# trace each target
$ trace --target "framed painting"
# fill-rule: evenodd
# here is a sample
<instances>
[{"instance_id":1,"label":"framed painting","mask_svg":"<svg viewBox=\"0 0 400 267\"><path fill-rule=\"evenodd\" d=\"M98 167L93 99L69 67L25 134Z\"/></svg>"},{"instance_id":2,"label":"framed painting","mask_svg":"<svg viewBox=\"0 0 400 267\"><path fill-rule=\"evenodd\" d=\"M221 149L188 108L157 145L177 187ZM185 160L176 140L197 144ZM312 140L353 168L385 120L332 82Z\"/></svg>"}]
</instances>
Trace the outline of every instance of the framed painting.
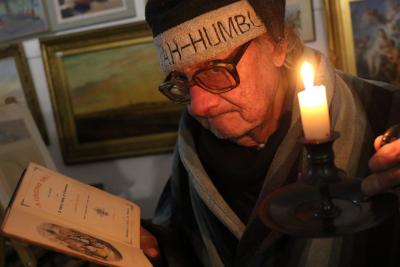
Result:
<instances>
[{"instance_id":1,"label":"framed painting","mask_svg":"<svg viewBox=\"0 0 400 267\"><path fill-rule=\"evenodd\" d=\"M30 162L34 162L41 165L54 169L55 166L45 145L41 137L37 127L28 109L25 105L18 103L11 103L0 105L0 206L7 207L8 203L23 172Z\"/></svg>"},{"instance_id":2,"label":"framed painting","mask_svg":"<svg viewBox=\"0 0 400 267\"><path fill-rule=\"evenodd\" d=\"M41 40L41 45L52 101L63 156L65 163L75 163L87 161L171 151L175 143L179 117L183 107L167 100L158 90L158 86L165 76L160 68L156 50L152 43L152 36L145 23L139 24L129 24L90 32L59 36Z\"/></svg>"},{"instance_id":3,"label":"framed painting","mask_svg":"<svg viewBox=\"0 0 400 267\"><path fill-rule=\"evenodd\" d=\"M40 33L46 31L48 27L47 21L45 15L45 11L41 0L0 0L0 42L2 42L23 37L29 35Z\"/></svg>"},{"instance_id":4,"label":"framed painting","mask_svg":"<svg viewBox=\"0 0 400 267\"><path fill-rule=\"evenodd\" d=\"M304 42L310 42L315 40L315 32L314 21L312 0L286 0L286 22L296 28L299 32Z\"/></svg>"},{"instance_id":5,"label":"framed painting","mask_svg":"<svg viewBox=\"0 0 400 267\"><path fill-rule=\"evenodd\" d=\"M11 98L20 103L24 103L28 106L37 125L45 142L48 143L48 137L44 120L41 111L27 61L25 55L24 50L21 44L15 44L0 49L0 103L4 103Z\"/></svg>"},{"instance_id":6,"label":"framed painting","mask_svg":"<svg viewBox=\"0 0 400 267\"><path fill-rule=\"evenodd\" d=\"M46 4L51 27L53 31L64 30L77 27L114 20L135 16L135 0L98 0L94 1L90 0L46 0Z\"/></svg>"},{"instance_id":7,"label":"framed painting","mask_svg":"<svg viewBox=\"0 0 400 267\"><path fill-rule=\"evenodd\" d=\"M328 20L329 51L331 59L338 68L352 73L364 78L378 80L391 83L395 85L400 85L400 0L347 0L333 1L325 0L325 8Z\"/></svg>"}]
</instances>

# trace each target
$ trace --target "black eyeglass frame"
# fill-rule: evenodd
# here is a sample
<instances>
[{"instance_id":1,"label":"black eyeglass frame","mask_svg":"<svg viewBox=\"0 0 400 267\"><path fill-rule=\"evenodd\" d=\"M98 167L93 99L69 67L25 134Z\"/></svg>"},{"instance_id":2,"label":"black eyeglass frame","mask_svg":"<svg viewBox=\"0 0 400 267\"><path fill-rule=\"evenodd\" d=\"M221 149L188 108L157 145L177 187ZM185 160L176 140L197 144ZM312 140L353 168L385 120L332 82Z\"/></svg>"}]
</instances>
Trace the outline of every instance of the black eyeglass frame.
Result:
<instances>
[{"instance_id":1,"label":"black eyeglass frame","mask_svg":"<svg viewBox=\"0 0 400 267\"><path fill-rule=\"evenodd\" d=\"M237 87L240 83L240 77L237 71L236 67L240 61L251 42L251 41L244 43L231 57L223 60L215 60L209 61L207 66L201 68L195 71L192 76L192 79L189 81L185 73L180 72L176 71L172 71L159 86L159 91L172 101L180 103L187 103L190 99L189 88L195 85L197 85L206 90L210 92L215 94L219 94L227 92ZM222 68L227 71L234 78L235 84L222 88L215 89L209 87L200 80L202 79L195 78L201 73L215 68ZM188 94L180 96L176 94L171 93L171 89L175 87L186 90Z\"/></svg>"}]
</instances>

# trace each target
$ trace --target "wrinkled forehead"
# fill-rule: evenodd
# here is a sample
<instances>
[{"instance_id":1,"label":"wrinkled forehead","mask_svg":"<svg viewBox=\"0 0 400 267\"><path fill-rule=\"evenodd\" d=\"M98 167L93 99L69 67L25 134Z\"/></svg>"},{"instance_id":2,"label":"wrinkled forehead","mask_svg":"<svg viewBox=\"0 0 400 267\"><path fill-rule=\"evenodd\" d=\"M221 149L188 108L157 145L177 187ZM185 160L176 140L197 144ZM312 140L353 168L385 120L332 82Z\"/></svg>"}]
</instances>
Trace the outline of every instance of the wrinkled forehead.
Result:
<instances>
[{"instance_id":1,"label":"wrinkled forehead","mask_svg":"<svg viewBox=\"0 0 400 267\"><path fill-rule=\"evenodd\" d=\"M176 70L180 70L188 68L194 68L203 63L228 54L241 45L257 37L266 32L265 26L255 12L251 5L246 1L239 1L229 5L210 11L185 22L155 36L154 41L158 51L161 68L167 73Z\"/></svg>"}]
</instances>

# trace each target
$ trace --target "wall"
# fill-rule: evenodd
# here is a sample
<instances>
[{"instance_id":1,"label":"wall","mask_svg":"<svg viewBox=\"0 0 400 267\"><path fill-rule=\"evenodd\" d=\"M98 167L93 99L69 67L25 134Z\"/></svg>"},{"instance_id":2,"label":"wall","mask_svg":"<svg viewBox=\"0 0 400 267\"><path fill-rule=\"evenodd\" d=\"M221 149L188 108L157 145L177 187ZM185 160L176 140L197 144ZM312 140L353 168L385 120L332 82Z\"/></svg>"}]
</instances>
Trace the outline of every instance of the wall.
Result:
<instances>
[{"instance_id":1,"label":"wall","mask_svg":"<svg viewBox=\"0 0 400 267\"><path fill-rule=\"evenodd\" d=\"M72 165L66 166L63 162L60 150L46 79L40 52L39 43L37 39L24 41L24 45L43 115L44 116L50 140L49 150L51 155L54 160L58 170L64 174L88 183L93 183L100 182L104 183L106 190L112 193L117 194L134 201L142 207L143 217L147 218L151 217L155 208L157 200L165 183L169 176L171 161L171 154L167 154L151 156L130 158L97 162L88 164ZM316 38L315 42L306 44L325 53L327 50L324 26L322 0L313 0ZM77 30L67 31L59 34L86 30L120 24L144 20L144 4L146 0L135 0L137 16L135 18L83 28Z\"/></svg>"}]
</instances>

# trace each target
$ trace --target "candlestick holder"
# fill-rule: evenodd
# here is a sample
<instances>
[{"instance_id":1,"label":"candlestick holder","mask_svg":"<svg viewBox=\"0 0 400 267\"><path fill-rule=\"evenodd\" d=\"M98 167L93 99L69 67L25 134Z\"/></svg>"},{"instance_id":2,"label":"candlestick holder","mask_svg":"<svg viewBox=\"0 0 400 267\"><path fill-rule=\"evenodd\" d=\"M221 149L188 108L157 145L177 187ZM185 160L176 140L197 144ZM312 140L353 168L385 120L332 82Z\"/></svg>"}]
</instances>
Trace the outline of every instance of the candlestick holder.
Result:
<instances>
[{"instance_id":1,"label":"candlestick holder","mask_svg":"<svg viewBox=\"0 0 400 267\"><path fill-rule=\"evenodd\" d=\"M381 194L370 198L361 193L361 179L349 179L343 170L338 169L334 163L334 153L332 147L335 140L340 136L336 132L331 134L330 138L322 142L302 141L306 149L308 166L305 172L301 173L298 182L282 187L270 194L261 204L259 211L260 217L264 224L275 230L292 235L307 237L325 237L349 234L368 229L378 224L397 212L398 202L396 195L389 193Z\"/></svg>"}]
</instances>

